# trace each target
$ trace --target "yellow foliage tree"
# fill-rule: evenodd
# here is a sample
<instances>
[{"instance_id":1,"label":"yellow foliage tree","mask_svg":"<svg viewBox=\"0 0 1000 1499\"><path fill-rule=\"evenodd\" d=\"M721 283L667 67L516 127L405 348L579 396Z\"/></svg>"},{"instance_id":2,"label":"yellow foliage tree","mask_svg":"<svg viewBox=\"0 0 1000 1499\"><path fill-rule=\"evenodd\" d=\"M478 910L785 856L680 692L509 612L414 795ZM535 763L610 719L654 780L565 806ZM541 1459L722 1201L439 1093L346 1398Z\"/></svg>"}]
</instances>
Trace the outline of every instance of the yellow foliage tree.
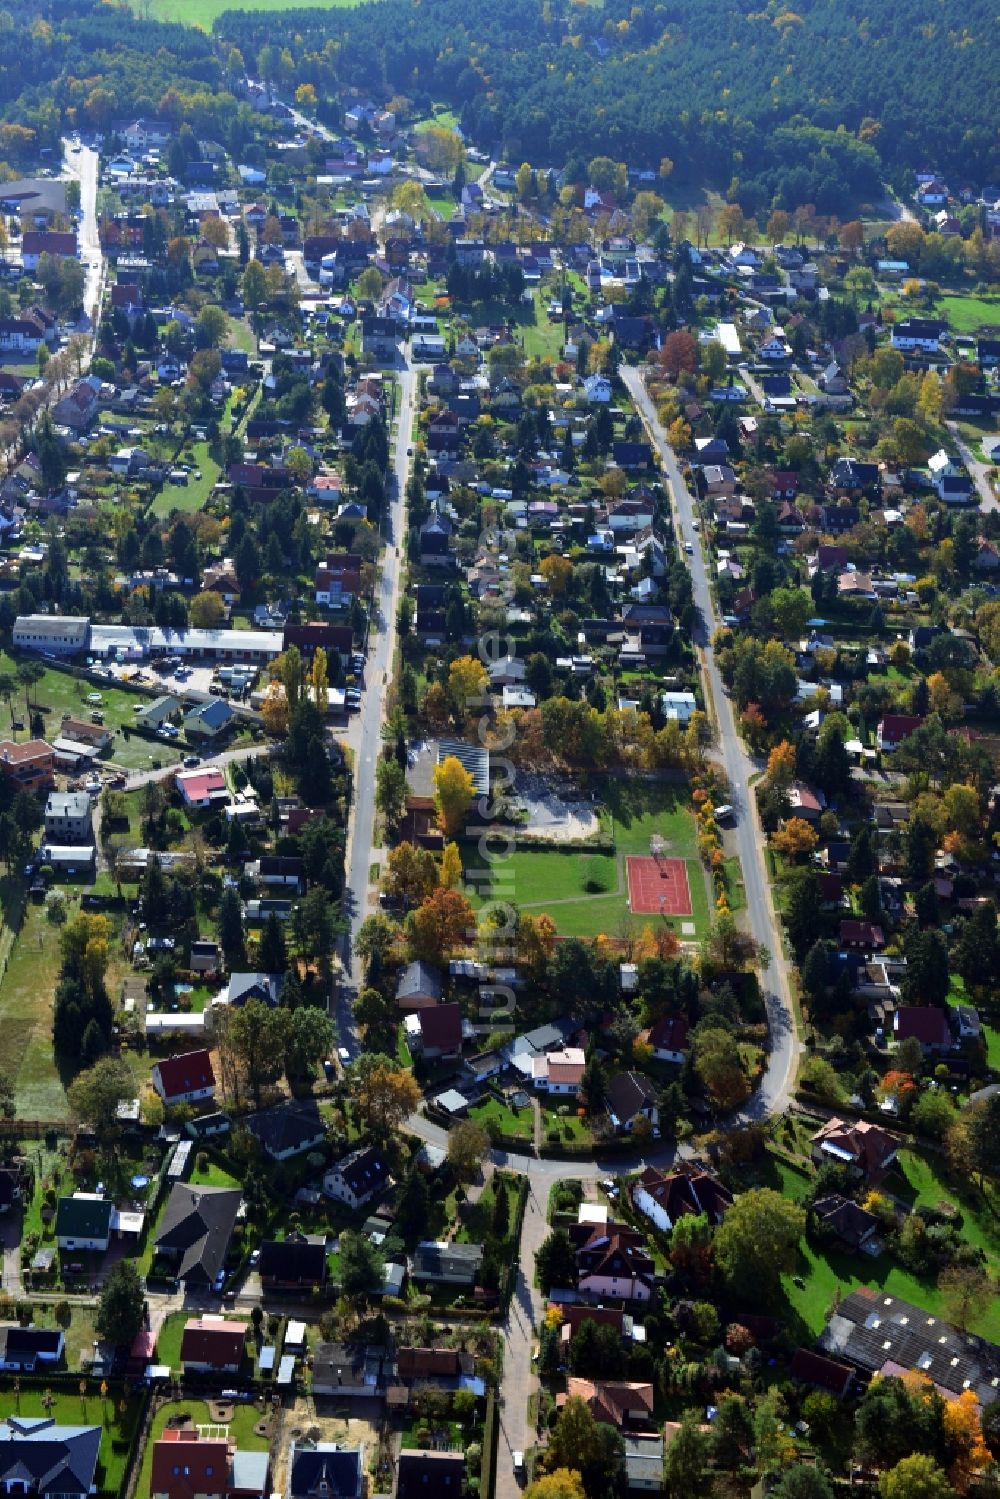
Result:
<instances>
[{"instance_id":1,"label":"yellow foliage tree","mask_svg":"<svg viewBox=\"0 0 1000 1499\"><path fill-rule=\"evenodd\" d=\"M539 565L539 571L545 580L551 594L557 597L565 593L572 573L572 563L566 558L556 553L552 553L544 558Z\"/></svg>"},{"instance_id":2,"label":"yellow foliage tree","mask_svg":"<svg viewBox=\"0 0 1000 1499\"><path fill-rule=\"evenodd\" d=\"M466 946L475 938L476 926L474 912L468 899L458 890L439 888L432 891L408 919L407 934L412 955L416 959L432 963L439 963L447 959L456 949Z\"/></svg>"},{"instance_id":3,"label":"yellow foliage tree","mask_svg":"<svg viewBox=\"0 0 1000 1499\"><path fill-rule=\"evenodd\" d=\"M435 804L439 821L446 835L451 839L463 828L475 795L473 778L456 756L447 756L434 768Z\"/></svg>"},{"instance_id":4,"label":"yellow foliage tree","mask_svg":"<svg viewBox=\"0 0 1000 1499\"><path fill-rule=\"evenodd\" d=\"M326 713L328 706L328 692L329 684L327 658L326 651L321 647L317 647L314 652L311 671L311 681L314 700L321 712Z\"/></svg>"},{"instance_id":5,"label":"yellow foliage tree","mask_svg":"<svg viewBox=\"0 0 1000 1499\"><path fill-rule=\"evenodd\" d=\"M577 1470L561 1467L534 1480L525 1491L525 1499L587 1499L581 1475Z\"/></svg>"},{"instance_id":6,"label":"yellow foliage tree","mask_svg":"<svg viewBox=\"0 0 1000 1499\"><path fill-rule=\"evenodd\" d=\"M791 817L772 837L772 846L785 857L798 858L812 853L818 842L818 834L803 818Z\"/></svg>"},{"instance_id":7,"label":"yellow foliage tree","mask_svg":"<svg viewBox=\"0 0 1000 1499\"><path fill-rule=\"evenodd\" d=\"M261 714L266 732L273 737L278 738L282 737L287 733L289 717L287 700L284 688L280 682L272 681L268 688L261 706Z\"/></svg>"},{"instance_id":8,"label":"yellow foliage tree","mask_svg":"<svg viewBox=\"0 0 1000 1499\"><path fill-rule=\"evenodd\" d=\"M439 874L439 883L442 888L449 889L457 888L462 881L463 871L462 859L458 846L455 842L448 842L443 849Z\"/></svg>"},{"instance_id":9,"label":"yellow foliage tree","mask_svg":"<svg viewBox=\"0 0 1000 1499\"><path fill-rule=\"evenodd\" d=\"M773 788L786 789L794 777L796 768L796 753L794 745L783 739L771 751L768 758L767 777L769 783Z\"/></svg>"},{"instance_id":10,"label":"yellow foliage tree","mask_svg":"<svg viewBox=\"0 0 1000 1499\"><path fill-rule=\"evenodd\" d=\"M471 704L478 704L485 697L489 682L488 672L482 662L476 657L467 655L455 658L449 669L449 692L459 712L464 713Z\"/></svg>"}]
</instances>

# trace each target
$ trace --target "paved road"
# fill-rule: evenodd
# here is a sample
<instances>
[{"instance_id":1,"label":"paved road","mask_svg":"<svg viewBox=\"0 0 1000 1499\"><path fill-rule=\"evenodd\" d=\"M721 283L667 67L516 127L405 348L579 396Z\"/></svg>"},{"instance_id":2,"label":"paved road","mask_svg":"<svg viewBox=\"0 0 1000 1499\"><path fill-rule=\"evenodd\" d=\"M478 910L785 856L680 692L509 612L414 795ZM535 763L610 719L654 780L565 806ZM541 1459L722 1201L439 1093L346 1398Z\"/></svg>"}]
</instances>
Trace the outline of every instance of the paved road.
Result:
<instances>
[{"instance_id":1,"label":"paved road","mask_svg":"<svg viewBox=\"0 0 1000 1499\"><path fill-rule=\"evenodd\" d=\"M972 478L980 499L980 507L983 511L1000 510L1000 501L990 479L990 466L974 454L962 437L957 423L950 421L946 424L961 458Z\"/></svg>"},{"instance_id":2,"label":"paved road","mask_svg":"<svg viewBox=\"0 0 1000 1499\"><path fill-rule=\"evenodd\" d=\"M358 927L368 913L369 870L374 842L375 812L375 769L379 755L385 712L387 681L392 670L396 639L396 620L405 542L405 489L409 470L417 381L404 353L399 353L395 368L398 382L397 411L385 546L369 635L366 678L358 729L352 737L357 745L351 819L348 836L347 871L344 905L350 926L340 941L339 954L347 979L339 985L336 1008L339 1043L354 1055L358 1048L351 1005L357 989L357 975L352 951Z\"/></svg>"},{"instance_id":3,"label":"paved road","mask_svg":"<svg viewBox=\"0 0 1000 1499\"><path fill-rule=\"evenodd\" d=\"M79 227L80 258L86 273L86 287L83 304L95 328L99 320L100 291L103 274L103 258L100 244L96 205L99 169L99 154L91 148L82 145L76 150L70 150L70 141L64 141L65 169L67 175L77 178L81 186L81 221Z\"/></svg>"},{"instance_id":4,"label":"paved road","mask_svg":"<svg viewBox=\"0 0 1000 1499\"><path fill-rule=\"evenodd\" d=\"M514 1451L527 1452L537 1441L535 1426L528 1418L528 1401L538 1384L531 1358L537 1328L544 1313L545 1301L534 1281L535 1257L548 1232L546 1217L548 1187L529 1181L529 1196L523 1223L515 1288L505 1320L500 1330L504 1341L504 1352L500 1427L496 1461L495 1499L520 1499L521 1488L513 1468Z\"/></svg>"},{"instance_id":5,"label":"paved road","mask_svg":"<svg viewBox=\"0 0 1000 1499\"><path fill-rule=\"evenodd\" d=\"M710 639L719 625L701 547L700 536L693 526L694 503L636 367L622 366L622 378L644 420L662 462L673 500L679 541L692 547L689 563L700 621L695 632L695 643L700 652L706 686L710 692L717 721L720 754L731 785L730 800L735 810L734 842L741 862L747 897L747 919L750 932L770 957L760 976L766 1004L770 1034L770 1054L763 1081L744 1112L750 1117L759 1118L784 1111L790 1099L798 1047L788 968L783 956L781 930L773 905L764 858L764 841L749 780L757 770L737 731L732 706L723 686Z\"/></svg>"}]
</instances>

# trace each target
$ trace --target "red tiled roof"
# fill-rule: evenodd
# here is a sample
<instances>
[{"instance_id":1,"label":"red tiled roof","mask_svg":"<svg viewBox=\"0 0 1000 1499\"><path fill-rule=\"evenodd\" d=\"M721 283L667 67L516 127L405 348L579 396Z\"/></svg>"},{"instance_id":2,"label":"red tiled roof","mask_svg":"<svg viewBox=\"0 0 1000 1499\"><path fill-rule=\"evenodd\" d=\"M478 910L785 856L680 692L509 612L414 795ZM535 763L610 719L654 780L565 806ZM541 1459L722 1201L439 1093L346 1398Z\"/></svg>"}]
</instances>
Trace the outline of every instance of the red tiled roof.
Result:
<instances>
[{"instance_id":1,"label":"red tiled roof","mask_svg":"<svg viewBox=\"0 0 1000 1499\"><path fill-rule=\"evenodd\" d=\"M460 1005L456 1002L449 1002L418 1011L418 1017L424 1046L446 1050L456 1050L461 1046L462 1034L462 1018Z\"/></svg>"},{"instance_id":2,"label":"red tiled roof","mask_svg":"<svg viewBox=\"0 0 1000 1499\"><path fill-rule=\"evenodd\" d=\"M167 1428L154 1445L150 1493L167 1495L171 1499L191 1499L203 1495L222 1495L227 1493L230 1461L228 1442L224 1439L201 1439L196 1429Z\"/></svg>"},{"instance_id":3,"label":"red tiled roof","mask_svg":"<svg viewBox=\"0 0 1000 1499\"><path fill-rule=\"evenodd\" d=\"M219 1369L233 1365L238 1366L242 1358L248 1324L228 1321L220 1317L204 1316L199 1319L189 1319L185 1325L181 1343L180 1356L183 1363L207 1364Z\"/></svg>"},{"instance_id":4,"label":"red tiled roof","mask_svg":"<svg viewBox=\"0 0 1000 1499\"><path fill-rule=\"evenodd\" d=\"M925 1045L941 1045L950 1044L951 1034L947 1016L943 1009L931 1006L901 1006L895 1011L894 1024L894 1033L897 1040L915 1038Z\"/></svg>"},{"instance_id":5,"label":"red tiled roof","mask_svg":"<svg viewBox=\"0 0 1000 1499\"><path fill-rule=\"evenodd\" d=\"M214 1087L216 1082L209 1052L205 1048L159 1060L155 1065L163 1091L167 1098L178 1096L208 1087Z\"/></svg>"}]
</instances>

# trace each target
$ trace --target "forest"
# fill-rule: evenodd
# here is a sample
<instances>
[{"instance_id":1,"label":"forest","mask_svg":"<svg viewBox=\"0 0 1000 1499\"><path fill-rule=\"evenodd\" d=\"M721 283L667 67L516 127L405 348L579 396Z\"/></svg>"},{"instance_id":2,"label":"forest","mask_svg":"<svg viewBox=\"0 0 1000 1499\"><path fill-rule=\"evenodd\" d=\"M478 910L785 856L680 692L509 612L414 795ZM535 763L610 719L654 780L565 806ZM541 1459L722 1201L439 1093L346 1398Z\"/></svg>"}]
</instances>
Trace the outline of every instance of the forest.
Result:
<instances>
[{"instance_id":1,"label":"forest","mask_svg":"<svg viewBox=\"0 0 1000 1499\"><path fill-rule=\"evenodd\" d=\"M938 0L920 25L909 8L879 0L858 8L835 0L811 0L794 11L775 0L758 12L731 0L664 0L641 8L623 0L590 6L575 0L510 0L502 9L484 0L375 0L352 9L298 10L275 13L228 11L216 22L216 36L138 18L126 6L97 0L27 0L0 14L0 154L16 164L19 146L54 145L61 123L103 125L128 113L174 112L232 145L241 110L229 90L236 55L289 90L306 81L316 86L322 116L335 125L342 90L407 100L418 113L439 102L454 108L469 139L515 160L555 166L601 154L656 169L668 157L675 183L714 187L751 213L812 202L820 213L841 215L879 197L883 179L905 188L913 170L929 162L958 188L1000 178L998 111L983 107L996 94L992 8L983 0Z\"/></svg>"}]
</instances>

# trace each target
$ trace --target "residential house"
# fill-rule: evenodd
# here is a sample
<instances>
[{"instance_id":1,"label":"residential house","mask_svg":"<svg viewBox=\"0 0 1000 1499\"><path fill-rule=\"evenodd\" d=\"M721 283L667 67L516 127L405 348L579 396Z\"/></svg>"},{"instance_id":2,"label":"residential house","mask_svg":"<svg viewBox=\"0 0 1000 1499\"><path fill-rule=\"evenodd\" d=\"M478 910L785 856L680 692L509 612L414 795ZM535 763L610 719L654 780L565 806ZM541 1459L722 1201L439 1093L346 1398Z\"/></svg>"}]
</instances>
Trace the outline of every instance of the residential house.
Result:
<instances>
[{"instance_id":1,"label":"residential house","mask_svg":"<svg viewBox=\"0 0 1000 1499\"><path fill-rule=\"evenodd\" d=\"M815 1200L810 1210L814 1224L835 1237L851 1249L862 1249L874 1241L880 1226L879 1219L855 1202L838 1193L830 1193Z\"/></svg>"},{"instance_id":2,"label":"residential house","mask_svg":"<svg viewBox=\"0 0 1000 1499\"><path fill-rule=\"evenodd\" d=\"M312 1388L314 1394L345 1398L382 1398L385 1390L385 1375L390 1356L385 1349L354 1344L320 1342L314 1350Z\"/></svg>"},{"instance_id":3,"label":"residential house","mask_svg":"<svg viewBox=\"0 0 1000 1499\"><path fill-rule=\"evenodd\" d=\"M61 792L52 790L49 794L44 809L44 829L46 841L62 845L91 843L93 839L92 822L92 808L90 798L85 792Z\"/></svg>"},{"instance_id":4,"label":"residential house","mask_svg":"<svg viewBox=\"0 0 1000 1499\"><path fill-rule=\"evenodd\" d=\"M892 752L924 723L923 717L918 715L889 714L883 716L877 724L876 739L879 752Z\"/></svg>"},{"instance_id":5,"label":"residential house","mask_svg":"<svg viewBox=\"0 0 1000 1499\"><path fill-rule=\"evenodd\" d=\"M265 1155L272 1160L284 1161L322 1146L325 1142L325 1124L314 1099L288 1101L272 1108L244 1118L243 1126L259 1143Z\"/></svg>"},{"instance_id":6,"label":"residential house","mask_svg":"<svg viewBox=\"0 0 1000 1499\"><path fill-rule=\"evenodd\" d=\"M167 1427L154 1444L149 1489L150 1499L265 1499L269 1492L270 1459L268 1453L241 1451L225 1436L208 1436L196 1427Z\"/></svg>"},{"instance_id":7,"label":"residential house","mask_svg":"<svg viewBox=\"0 0 1000 1499\"><path fill-rule=\"evenodd\" d=\"M76 381L69 391L58 400L52 408L53 421L60 426L66 426L77 432L84 432L89 428L97 415L100 405L101 382L95 377L88 377Z\"/></svg>"},{"instance_id":8,"label":"residential house","mask_svg":"<svg viewBox=\"0 0 1000 1499\"><path fill-rule=\"evenodd\" d=\"M422 1055L425 1060L438 1060L444 1058L457 1058L461 1052L463 1037L463 1027L461 1007L456 1001L419 1009L407 1015L404 1022L407 1039L410 1049Z\"/></svg>"},{"instance_id":9,"label":"residential house","mask_svg":"<svg viewBox=\"0 0 1000 1499\"><path fill-rule=\"evenodd\" d=\"M881 926L870 921L851 918L845 918L839 924L839 941L842 948L865 952L872 952L882 948L885 944L884 932Z\"/></svg>"},{"instance_id":10,"label":"residential house","mask_svg":"<svg viewBox=\"0 0 1000 1499\"><path fill-rule=\"evenodd\" d=\"M657 1090L648 1077L631 1069L617 1073L608 1080L605 1089L605 1107L612 1127L616 1133L631 1133L642 1118L655 1130L658 1124Z\"/></svg>"},{"instance_id":11,"label":"residential house","mask_svg":"<svg viewBox=\"0 0 1000 1499\"><path fill-rule=\"evenodd\" d=\"M43 740L32 739L18 743L10 740L0 740L0 769L7 780L16 789L23 789L35 795L50 788L53 782L55 761L53 747Z\"/></svg>"},{"instance_id":12,"label":"residential house","mask_svg":"<svg viewBox=\"0 0 1000 1499\"><path fill-rule=\"evenodd\" d=\"M904 1299L863 1286L839 1301L818 1341L818 1348L825 1354L854 1367L866 1378L886 1373L916 1372L924 1376L949 1397L960 1397L969 1389L982 1407L996 1402L1000 1388L1000 1348L994 1343L958 1331L947 1322Z\"/></svg>"},{"instance_id":13,"label":"residential house","mask_svg":"<svg viewBox=\"0 0 1000 1499\"><path fill-rule=\"evenodd\" d=\"M47 1499L88 1499L97 1492L97 1467L103 1432L101 1426L58 1425L53 1419L44 1417L25 1417L11 1414L0 1420L0 1490L6 1494L40 1495Z\"/></svg>"},{"instance_id":14,"label":"residential house","mask_svg":"<svg viewBox=\"0 0 1000 1499\"><path fill-rule=\"evenodd\" d=\"M391 1182L388 1166L374 1146L366 1145L357 1148L343 1157L326 1171L323 1181L323 1191L329 1197L345 1203L353 1210L360 1208L385 1191Z\"/></svg>"},{"instance_id":15,"label":"residential house","mask_svg":"<svg viewBox=\"0 0 1000 1499\"><path fill-rule=\"evenodd\" d=\"M483 1245L445 1241L425 1240L417 1244L410 1263L411 1278L418 1282L428 1284L450 1285L469 1288L474 1286L483 1258Z\"/></svg>"},{"instance_id":16,"label":"residential house","mask_svg":"<svg viewBox=\"0 0 1000 1499\"><path fill-rule=\"evenodd\" d=\"M561 1050L549 1052L532 1058L531 1065L532 1081L536 1090L554 1095L577 1097L582 1081L586 1063L585 1052L577 1047L566 1047Z\"/></svg>"},{"instance_id":17,"label":"residential house","mask_svg":"<svg viewBox=\"0 0 1000 1499\"><path fill-rule=\"evenodd\" d=\"M811 1136L811 1152L813 1160L818 1163L833 1160L845 1165L868 1182L880 1178L892 1165L896 1157L897 1141L893 1136L879 1126L863 1120L847 1120L832 1116Z\"/></svg>"},{"instance_id":18,"label":"residential house","mask_svg":"<svg viewBox=\"0 0 1000 1499\"><path fill-rule=\"evenodd\" d=\"M59 1364L64 1357L65 1345L65 1335L61 1328L48 1329L31 1325L23 1326L17 1323L2 1323L0 1327L0 1370L12 1372L40 1373Z\"/></svg>"},{"instance_id":19,"label":"residential house","mask_svg":"<svg viewBox=\"0 0 1000 1499\"><path fill-rule=\"evenodd\" d=\"M153 1064L151 1078L152 1086L166 1107L199 1102L214 1098L216 1081L209 1051L205 1048L159 1060Z\"/></svg>"},{"instance_id":20,"label":"residential house","mask_svg":"<svg viewBox=\"0 0 1000 1499\"><path fill-rule=\"evenodd\" d=\"M705 1214L711 1223L718 1224L733 1200L731 1192L714 1177L688 1163L681 1162L668 1173L648 1165L630 1189L633 1206L664 1232L669 1232L681 1216Z\"/></svg>"},{"instance_id":21,"label":"residential house","mask_svg":"<svg viewBox=\"0 0 1000 1499\"><path fill-rule=\"evenodd\" d=\"M228 985L219 994L215 1002L219 1004L227 1004L238 1008L255 999L273 1009L278 1005L284 982L284 975L250 971L231 973Z\"/></svg>"},{"instance_id":22,"label":"residential house","mask_svg":"<svg viewBox=\"0 0 1000 1499\"><path fill-rule=\"evenodd\" d=\"M557 1405L571 1398L583 1399L598 1422L610 1425L619 1431L632 1424L645 1424L653 1418L654 1392L652 1383L617 1380L592 1380L570 1375L567 1381L566 1395L557 1396Z\"/></svg>"},{"instance_id":23,"label":"residential house","mask_svg":"<svg viewBox=\"0 0 1000 1499\"><path fill-rule=\"evenodd\" d=\"M646 1248L644 1238L637 1230L618 1224L595 1224L584 1222L571 1226L569 1231L576 1251L579 1295L599 1300L609 1298L646 1303L651 1300L654 1289L655 1273L653 1261Z\"/></svg>"},{"instance_id":24,"label":"residential house","mask_svg":"<svg viewBox=\"0 0 1000 1499\"><path fill-rule=\"evenodd\" d=\"M931 1053L939 1054L951 1050L953 1041L951 1029L946 1011L940 1007L904 1005L897 1008L893 1017L893 1039L896 1045L907 1039L916 1039L925 1055Z\"/></svg>"},{"instance_id":25,"label":"residential house","mask_svg":"<svg viewBox=\"0 0 1000 1499\"><path fill-rule=\"evenodd\" d=\"M443 990L441 974L434 966L420 961L415 961L408 964L401 974L396 986L396 996L397 1004L400 1008L414 1010L437 1005L441 999Z\"/></svg>"},{"instance_id":26,"label":"residential house","mask_svg":"<svg viewBox=\"0 0 1000 1499\"><path fill-rule=\"evenodd\" d=\"M21 259L24 270L32 273L37 270L39 261L42 255L58 258L78 258L78 246L76 230L66 231L26 230L21 236Z\"/></svg>"},{"instance_id":27,"label":"residential house","mask_svg":"<svg viewBox=\"0 0 1000 1499\"><path fill-rule=\"evenodd\" d=\"M261 1245L258 1266L263 1292L270 1293L310 1292L326 1283L327 1263L325 1236L306 1237L300 1234L292 1234L284 1240L264 1240Z\"/></svg>"},{"instance_id":28,"label":"residential house","mask_svg":"<svg viewBox=\"0 0 1000 1499\"><path fill-rule=\"evenodd\" d=\"M183 732L188 739L214 740L231 728L236 718L235 712L226 700L219 698L213 698L209 701L199 705L185 714L183 721Z\"/></svg>"},{"instance_id":29,"label":"residential house","mask_svg":"<svg viewBox=\"0 0 1000 1499\"><path fill-rule=\"evenodd\" d=\"M241 1190L174 1183L162 1215L155 1243L158 1256L173 1263L176 1278L193 1287L211 1287L223 1269L230 1240L242 1202Z\"/></svg>"},{"instance_id":30,"label":"residential house","mask_svg":"<svg viewBox=\"0 0 1000 1499\"><path fill-rule=\"evenodd\" d=\"M189 808L208 808L214 803L228 801L230 792L223 771L213 768L206 768L177 773L174 778L175 784L180 793L185 806Z\"/></svg>"},{"instance_id":31,"label":"residential house","mask_svg":"<svg viewBox=\"0 0 1000 1499\"><path fill-rule=\"evenodd\" d=\"M685 1059L688 1049L689 1024L685 1016L677 1015L665 1015L658 1018L649 1028L643 1038L652 1048L652 1055L656 1060L670 1062L680 1065Z\"/></svg>"},{"instance_id":32,"label":"residential house","mask_svg":"<svg viewBox=\"0 0 1000 1499\"><path fill-rule=\"evenodd\" d=\"M71 717L62 720L60 727L60 741L71 741L81 745L93 756L101 755L111 746L114 732L109 728Z\"/></svg>"},{"instance_id":33,"label":"residential house","mask_svg":"<svg viewBox=\"0 0 1000 1499\"><path fill-rule=\"evenodd\" d=\"M244 1357L248 1324L203 1313L199 1318L189 1318L184 1325L180 1349L180 1359L185 1374L193 1373L238 1376Z\"/></svg>"},{"instance_id":34,"label":"residential house","mask_svg":"<svg viewBox=\"0 0 1000 1499\"><path fill-rule=\"evenodd\" d=\"M68 1197L62 1197L58 1200L55 1225L55 1237L60 1252L77 1251L106 1252L109 1244L114 1203L110 1199L94 1193L76 1193Z\"/></svg>"},{"instance_id":35,"label":"residential house","mask_svg":"<svg viewBox=\"0 0 1000 1499\"><path fill-rule=\"evenodd\" d=\"M898 321L892 325L890 339L891 346L903 352L920 352L930 354L936 354L940 352L941 339L947 330L947 324L941 320L915 317Z\"/></svg>"},{"instance_id":36,"label":"residential house","mask_svg":"<svg viewBox=\"0 0 1000 1499\"><path fill-rule=\"evenodd\" d=\"M465 1490L466 1462L464 1451L401 1450L397 1462L396 1499L460 1499Z\"/></svg>"},{"instance_id":37,"label":"residential house","mask_svg":"<svg viewBox=\"0 0 1000 1499\"><path fill-rule=\"evenodd\" d=\"M222 961L222 956L219 944L213 941L205 939L191 940L189 951L188 967L191 972L200 975L212 975L221 971Z\"/></svg>"},{"instance_id":38,"label":"residential house","mask_svg":"<svg viewBox=\"0 0 1000 1499\"><path fill-rule=\"evenodd\" d=\"M852 1388L855 1376L850 1366L828 1358L811 1350L799 1347L794 1354L788 1369L791 1377L798 1382L834 1395L836 1399L843 1400Z\"/></svg>"},{"instance_id":39,"label":"residential house","mask_svg":"<svg viewBox=\"0 0 1000 1499\"><path fill-rule=\"evenodd\" d=\"M332 1443L294 1440L289 1450L287 1488L288 1499L360 1499L364 1492L365 1474L363 1446L347 1447Z\"/></svg>"},{"instance_id":40,"label":"residential house","mask_svg":"<svg viewBox=\"0 0 1000 1499\"><path fill-rule=\"evenodd\" d=\"M626 1486L630 1492L642 1492L663 1493L664 1442L662 1436L626 1433L624 1437Z\"/></svg>"}]
</instances>

